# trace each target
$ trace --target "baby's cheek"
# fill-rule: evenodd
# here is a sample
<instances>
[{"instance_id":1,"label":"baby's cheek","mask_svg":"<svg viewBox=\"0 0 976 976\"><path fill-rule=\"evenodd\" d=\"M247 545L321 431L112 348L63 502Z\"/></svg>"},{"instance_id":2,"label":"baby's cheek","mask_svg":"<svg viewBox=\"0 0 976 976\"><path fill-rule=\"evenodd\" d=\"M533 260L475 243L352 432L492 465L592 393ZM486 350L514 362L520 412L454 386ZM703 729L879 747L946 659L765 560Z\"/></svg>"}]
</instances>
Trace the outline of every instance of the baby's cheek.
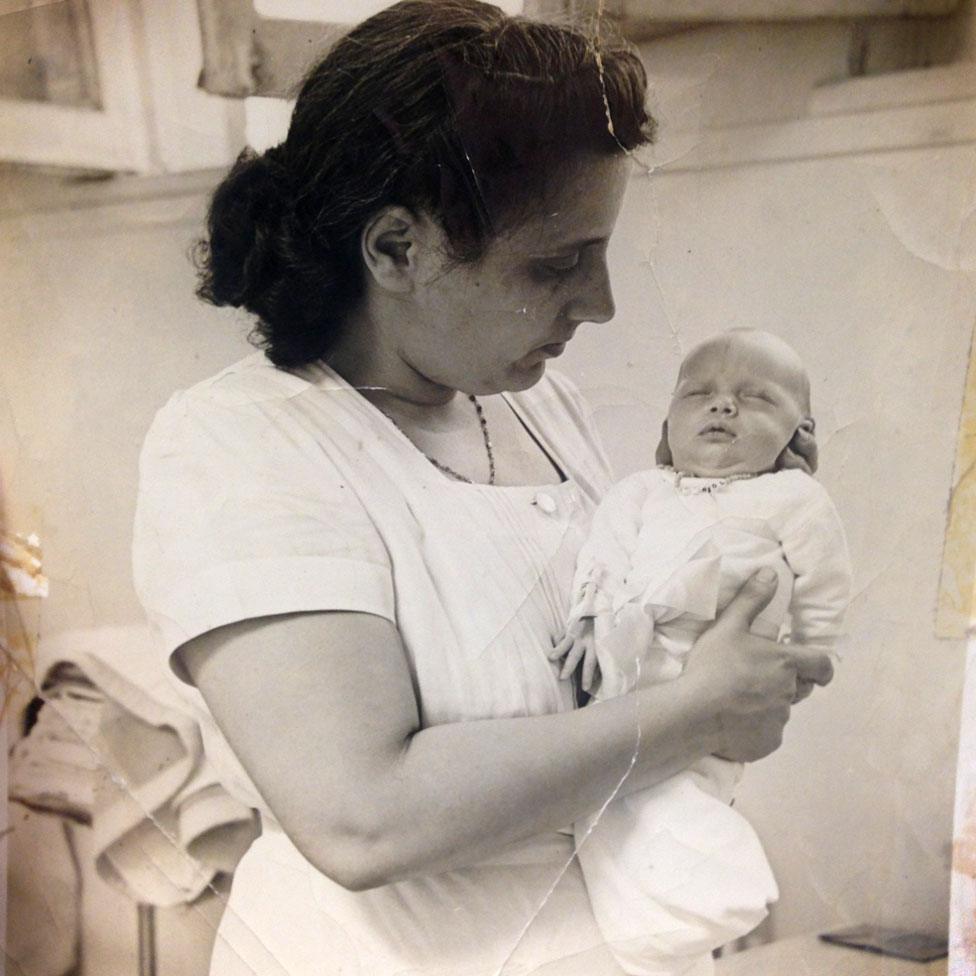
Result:
<instances>
[{"instance_id":1,"label":"baby's cheek","mask_svg":"<svg viewBox=\"0 0 976 976\"><path fill-rule=\"evenodd\" d=\"M689 436L689 427L690 423L687 411L673 405L668 414L667 420L668 424L669 438L675 441L687 442Z\"/></svg>"}]
</instances>

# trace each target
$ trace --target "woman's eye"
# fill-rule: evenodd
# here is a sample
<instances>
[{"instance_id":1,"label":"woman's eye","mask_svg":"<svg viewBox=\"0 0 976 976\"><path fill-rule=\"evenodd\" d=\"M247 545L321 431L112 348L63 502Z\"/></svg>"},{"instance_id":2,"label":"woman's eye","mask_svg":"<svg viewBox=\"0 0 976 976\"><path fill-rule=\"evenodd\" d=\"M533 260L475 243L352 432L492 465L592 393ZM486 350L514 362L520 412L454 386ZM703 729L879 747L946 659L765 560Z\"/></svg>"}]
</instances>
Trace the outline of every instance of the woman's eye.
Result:
<instances>
[{"instance_id":1,"label":"woman's eye","mask_svg":"<svg viewBox=\"0 0 976 976\"><path fill-rule=\"evenodd\" d=\"M547 260L542 267L548 273L554 275L564 274L572 271L579 265L580 257L578 253L568 256Z\"/></svg>"},{"instance_id":2,"label":"woman's eye","mask_svg":"<svg viewBox=\"0 0 976 976\"><path fill-rule=\"evenodd\" d=\"M764 392L760 391L748 391L742 394L747 399L757 400L769 403L773 402L772 398Z\"/></svg>"}]
</instances>

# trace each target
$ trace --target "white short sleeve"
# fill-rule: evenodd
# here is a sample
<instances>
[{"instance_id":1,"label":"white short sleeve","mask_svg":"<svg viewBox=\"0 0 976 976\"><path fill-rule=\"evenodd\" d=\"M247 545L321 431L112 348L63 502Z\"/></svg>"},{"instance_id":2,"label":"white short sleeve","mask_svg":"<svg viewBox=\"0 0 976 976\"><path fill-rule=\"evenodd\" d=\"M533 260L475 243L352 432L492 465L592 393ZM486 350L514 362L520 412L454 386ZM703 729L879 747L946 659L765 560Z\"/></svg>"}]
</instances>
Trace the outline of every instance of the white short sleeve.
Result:
<instances>
[{"instance_id":1,"label":"white short sleeve","mask_svg":"<svg viewBox=\"0 0 976 976\"><path fill-rule=\"evenodd\" d=\"M301 611L342 610L366 612L394 620L394 600L390 562L385 545L353 485L330 454L328 441L302 423L302 412L288 396L222 399L206 387L176 395L158 415L146 439L140 462L140 486L134 534L134 571L136 588L153 625L161 632L168 653L206 631L240 620Z\"/></svg>"}]
</instances>

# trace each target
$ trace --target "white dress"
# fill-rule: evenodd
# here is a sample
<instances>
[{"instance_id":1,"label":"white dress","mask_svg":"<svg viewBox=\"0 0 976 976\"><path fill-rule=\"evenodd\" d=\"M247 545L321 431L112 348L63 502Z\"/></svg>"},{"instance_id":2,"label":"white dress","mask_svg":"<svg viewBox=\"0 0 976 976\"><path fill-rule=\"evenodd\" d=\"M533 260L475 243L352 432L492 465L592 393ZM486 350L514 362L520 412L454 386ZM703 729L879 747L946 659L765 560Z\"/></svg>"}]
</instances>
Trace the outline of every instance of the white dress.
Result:
<instances>
[{"instance_id":1,"label":"white dress","mask_svg":"<svg viewBox=\"0 0 976 976\"><path fill-rule=\"evenodd\" d=\"M296 375L275 369L259 353L172 399L156 418L143 449L134 551L137 589L166 654L197 635L235 620L288 612L340 609L377 614L394 622L403 639L424 725L557 712L574 708L572 689L545 654L564 629L576 557L595 507L611 479L583 405L571 385L552 371L531 390L504 399L568 477L562 484L533 487L492 487L455 482L437 471L385 417L331 370L316 366ZM212 976L490 976L534 973L620 976L596 926L570 834L553 830L466 868L354 894L315 870L292 845L221 735L197 690L174 678L184 706L201 727L206 753L224 787L238 800L260 811L264 830L237 868L212 963Z\"/></svg>"},{"instance_id":2,"label":"white dress","mask_svg":"<svg viewBox=\"0 0 976 976\"><path fill-rule=\"evenodd\" d=\"M798 471L782 471L739 480L680 477L673 470L659 468L629 476L608 491L593 520L590 536L580 554L570 618L592 628L601 677L594 697L603 700L680 676L692 645L750 576L766 565L778 572L777 594L755 621L752 630L775 640L788 625L791 640L831 648L837 640L849 596L850 571L844 532L828 493L809 476ZM779 892L759 841L748 822L730 806L742 766L708 756L652 788L612 800L601 814L576 825L579 858L598 924L625 971L642 976L667 976L706 970L712 950L750 931L763 919Z\"/></svg>"}]
</instances>

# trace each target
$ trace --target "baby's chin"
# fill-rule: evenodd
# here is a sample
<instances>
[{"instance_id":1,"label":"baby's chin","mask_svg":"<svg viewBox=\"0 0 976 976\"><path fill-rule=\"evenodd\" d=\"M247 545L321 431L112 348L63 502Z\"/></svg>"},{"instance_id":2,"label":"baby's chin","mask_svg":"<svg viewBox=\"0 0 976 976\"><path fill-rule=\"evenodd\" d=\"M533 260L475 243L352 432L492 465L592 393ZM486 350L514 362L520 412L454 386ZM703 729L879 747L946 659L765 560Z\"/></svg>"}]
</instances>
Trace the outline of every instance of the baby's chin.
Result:
<instances>
[{"instance_id":1,"label":"baby's chin","mask_svg":"<svg viewBox=\"0 0 976 976\"><path fill-rule=\"evenodd\" d=\"M673 457L673 466L675 470L694 477L709 478L721 478L739 475L756 475L774 470L776 460L728 456L721 458L697 456L683 456L678 454Z\"/></svg>"}]
</instances>

